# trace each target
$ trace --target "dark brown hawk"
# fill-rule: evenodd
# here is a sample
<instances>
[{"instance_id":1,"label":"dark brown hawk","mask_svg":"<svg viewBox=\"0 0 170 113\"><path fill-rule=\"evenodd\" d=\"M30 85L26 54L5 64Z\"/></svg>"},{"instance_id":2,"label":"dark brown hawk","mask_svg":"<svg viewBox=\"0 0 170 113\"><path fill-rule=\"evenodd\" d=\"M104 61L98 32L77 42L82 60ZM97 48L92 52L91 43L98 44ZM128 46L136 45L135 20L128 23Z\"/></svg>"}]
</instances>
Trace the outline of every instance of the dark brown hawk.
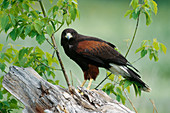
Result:
<instances>
[{"instance_id":1,"label":"dark brown hawk","mask_svg":"<svg viewBox=\"0 0 170 113\"><path fill-rule=\"evenodd\" d=\"M68 28L70 29L66 29L62 32L61 39L61 45L62 45L67 56L71 58L74 61L80 66L84 73L84 81L81 86L84 86L86 80L90 80L87 89L90 89L91 84L93 80L95 80L98 74L99 74L99 70L98 67L102 67L108 70L114 74L117 75L121 75L125 78L136 82L141 85L138 86L138 87L145 91L150 91L150 88L141 80L139 75L134 71L139 71L131 65L126 59L125 57L115 50L115 45L105 41L98 38L87 36L82 35L77 33L74 29L72 29ZM131 69L133 68L134 70Z\"/></svg>"}]
</instances>

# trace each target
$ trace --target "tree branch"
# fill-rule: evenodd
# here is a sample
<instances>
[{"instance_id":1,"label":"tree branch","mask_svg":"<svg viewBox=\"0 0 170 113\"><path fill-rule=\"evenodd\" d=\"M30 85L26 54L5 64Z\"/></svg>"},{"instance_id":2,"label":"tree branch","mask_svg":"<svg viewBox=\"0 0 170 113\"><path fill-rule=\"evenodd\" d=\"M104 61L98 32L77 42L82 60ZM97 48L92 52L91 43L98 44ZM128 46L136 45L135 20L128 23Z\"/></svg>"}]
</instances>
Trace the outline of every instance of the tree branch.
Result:
<instances>
[{"instance_id":1,"label":"tree branch","mask_svg":"<svg viewBox=\"0 0 170 113\"><path fill-rule=\"evenodd\" d=\"M48 82L41 77L36 71L31 68L22 68L15 66L11 66L8 73L4 75L3 84L2 82L3 87L24 104L24 108L23 113L54 113L103 113L135 113L126 107L125 106L109 97L106 93L101 90L92 90L94 91L87 90L83 88L78 87L80 91L84 93L83 94L82 96L78 91L78 90L73 87L70 87L71 90L66 89L59 87L61 86L54 85Z\"/></svg>"},{"instance_id":2,"label":"tree branch","mask_svg":"<svg viewBox=\"0 0 170 113\"><path fill-rule=\"evenodd\" d=\"M60 56L59 53L55 40L54 35L52 35L51 38L53 44L55 49L56 53L58 59L63 73L68 86L69 88L70 86L69 80L67 75L63 64Z\"/></svg>"},{"instance_id":3,"label":"tree branch","mask_svg":"<svg viewBox=\"0 0 170 113\"><path fill-rule=\"evenodd\" d=\"M59 28L52 34L51 38L54 49L55 47L56 54L58 59L63 73L68 86L69 88L70 86L69 80L67 75L63 64L60 56L59 53L57 45L55 41L54 33L58 31L63 25L65 23L63 23L59 26L61 27L57 27ZM44 17L46 17L45 9L44 8L41 0L39 0L40 5L43 13Z\"/></svg>"}]
</instances>

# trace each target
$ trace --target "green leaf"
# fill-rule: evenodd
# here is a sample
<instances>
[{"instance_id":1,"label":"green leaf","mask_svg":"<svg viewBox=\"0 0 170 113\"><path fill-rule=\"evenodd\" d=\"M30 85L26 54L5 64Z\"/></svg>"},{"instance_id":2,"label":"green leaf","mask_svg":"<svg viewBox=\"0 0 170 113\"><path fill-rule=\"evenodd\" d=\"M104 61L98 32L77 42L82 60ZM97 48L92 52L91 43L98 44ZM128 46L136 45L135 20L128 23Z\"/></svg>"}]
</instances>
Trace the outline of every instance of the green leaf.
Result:
<instances>
[{"instance_id":1,"label":"green leaf","mask_svg":"<svg viewBox=\"0 0 170 113\"><path fill-rule=\"evenodd\" d=\"M47 52L46 51L46 56L48 61L48 65L51 66L53 66L51 65L55 62L57 65L58 63L58 62L56 58L55 57L53 58L51 54Z\"/></svg>"},{"instance_id":2,"label":"green leaf","mask_svg":"<svg viewBox=\"0 0 170 113\"><path fill-rule=\"evenodd\" d=\"M135 9L132 13L132 18L136 20L138 17L140 12L139 11L136 13Z\"/></svg>"},{"instance_id":3,"label":"green leaf","mask_svg":"<svg viewBox=\"0 0 170 113\"><path fill-rule=\"evenodd\" d=\"M59 85L59 80L56 80L55 83L55 85Z\"/></svg>"},{"instance_id":4,"label":"green leaf","mask_svg":"<svg viewBox=\"0 0 170 113\"><path fill-rule=\"evenodd\" d=\"M28 12L29 12L29 8L28 4L24 3L22 5L23 9L24 9Z\"/></svg>"},{"instance_id":5,"label":"green leaf","mask_svg":"<svg viewBox=\"0 0 170 113\"><path fill-rule=\"evenodd\" d=\"M68 14L64 14L63 17L62 22L65 22L67 18Z\"/></svg>"},{"instance_id":6,"label":"green leaf","mask_svg":"<svg viewBox=\"0 0 170 113\"><path fill-rule=\"evenodd\" d=\"M45 41L45 37L44 34L40 35L39 33L36 37L36 41L40 44L41 44Z\"/></svg>"},{"instance_id":7,"label":"green leaf","mask_svg":"<svg viewBox=\"0 0 170 113\"><path fill-rule=\"evenodd\" d=\"M108 94L106 95L110 95L110 91L111 90L107 89L104 91Z\"/></svg>"},{"instance_id":8,"label":"green leaf","mask_svg":"<svg viewBox=\"0 0 170 113\"><path fill-rule=\"evenodd\" d=\"M117 95L116 98L117 101L120 102L120 95Z\"/></svg>"},{"instance_id":9,"label":"green leaf","mask_svg":"<svg viewBox=\"0 0 170 113\"><path fill-rule=\"evenodd\" d=\"M122 95L122 92L120 87L116 87L116 90L119 95Z\"/></svg>"},{"instance_id":10,"label":"green leaf","mask_svg":"<svg viewBox=\"0 0 170 113\"><path fill-rule=\"evenodd\" d=\"M52 5L53 0L49 0Z\"/></svg>"},{"instance_id":11,"label":"green leaf","mask_svg":"<svg viewBox=\"0 0 170 113\"><path fill-rule=\"evenodd\" d=\"M27 36L31 31L31 25L27 25L25 29L25 36Z\"/></svg>"},{"instance_id":12,"label":"green leaf","mask_svg":"<svg viewBox=\"0 0 170 113\"><path fill-rule=\"evenodd\" d=\"M9 21L9 18L7 14L3 16L1 22L1 28L4 29L5 29Z\"/></svg>"},{"instance_id":13,"label":"green leaf","mask_svg":"<svg viewBox=\"0 0 170 113\"><path fill-rule=\"evenodd\" d=\"M152 52L149 56L149 59L152 60L153 56L154 56Z\"/></svg>"},{"instance_id":14,"label":"green leaf","mask_svg":"<svg viewBox=\"0 0 170 113\"><path fill-rule=\"evenodd\" d=\"M20 50L18 55L18 59L21 60L23 60L21 59L25 56L24 55L28 53L28 50L24 48Z\"/></svg>"},{"instance_id":15,"label":"green leaf","mask_svg":"<svg viewBox=\"0 0 170 113\"><path fill-rule=\"evenodd\" d=\"M16 23L15 18L13 14L9 14L13 25L17 24Z\"/></svg>"},{"instance_id":16,"label":"green leaf","mask_svg":"<svg viewBox=\"0 0 170 113\"><path fill-rule=\"evenodd\" d=\"M147 11L150 11L146 9L144 13L146 18L146 24L147 26L151 24L152 20L151 19L150 13Z\"/></svg>"},{"instance_id":17,"label":"green leaf","mask_svg":"<svg viewBox=\"0 0 170 113\"><path fill-rule=\"evenodd\" d=\"M141 47L145 47L145 45L147 41L148 40L143 40L141 44Z\"/></svg>"},{"instance_id":18,"label":"green leaf","mask_svg":"<svg viewBox=\"0 0 170 113\"><path fill-rule=\"evenodd\" d=\"M54 79L55 79L55 75L53 71L51 71L51 75L53 78Z\"/></svg>"},{"instance_id":19,"label":"green leaf","mask_svg":"<svg viewBox=\"0 0 170 113\"><path fill-rule=\"evenodd\" d=\"M9 35L13 41L15 41L17 37L18 32L16 28L14 28L9 34Z\"/></svg>"},{"instance_id":20,"label":"green leaf","mask_svg":"<svg viewBox=\"0 0 170 113\"><path fill-rule=\"evenodd\" d=\"M131 81L127 80L124 82L124 87L123 85L124 89L131 85L133 83Z\"/></svg>"},{"instance_id":21,"label":"green leaf","mask_svg":"<svg viewBox=\"0 0 170 113\"><path fill-rule=\"evenodd\" d=\"M157 7L157 3L153 0L148 0L148 4L150 7L153 13L154 12L156 16L157 13L157 9L158 11Z\"/></svg>"},{"instance_id":22,"label":"green leaf","mask_svg":"<svg viewBox=\"0 0 170 113\"><path fill-rule=\"evenodd\" d=\"M156 48L154 49L158 51L159 49L159 45L156 38L154 38L153 41L153 47Z\"/></svg>"},{"instance_id":23,"label":"green leaf","mask_svg":"<svg viewBox=\"0 0 170 113\"><path fill-rule=\"evenodd\" d=\"M109 76L109 79L112 81L114 81L114 76L116 75L112 74ZM109 74L108 73L108 75L109 75Z\"/></svg>"},{"instance_id":24,"label":"green leaf","mask_svg":"<svg viewBox=\"0 0 170 113\"><path fill-rule=\"evenodd\" d=\"M153 56L154 56L154 60L157 62L159 60L158 56L158 52L156 51L154 51Z\"/></svg>"},{"instance_id":25,"label":"green leaf","mask_svg":"<svg viewBox=\"0 0 170 113\"><path fill-rule=\"evenodd\" d=\"M59 7L63 6L63 0L58 0L57 5Z\"/></svg>"},{"instance_id":26,"label":"green leaf","mask_svg":"<svg viewBox=\"0 0 170 113\"><path fill-rule=\"evenodd\" d=\"M141 52L141 57L143 57L147 54L147 50L143 49Z\"/></svg>"},{"instance_id":27,"label":"green leaf","mask_svg":"<svg viewBox=\"0 0 170 113\"><path fill-rule=\"evenodd\" d=\"M4 103L2 104L8 107L10 107L9 103L6 101L1 102Z\"/></svg>"},{"instance_id":28,"label":"green leaf","mask_svg":"<svg viewBox=\"0 0 170 113\"><path fill-rule=\"evenodd\" d=\"M33 16L31 17L38 18L39 17L36 11L30 11L30 14Z\"/></svg>"},{"instance_id":29,"label":"green leaf","mask_svg":"<svg viewBox=\"0 0 170 113\"><path fill-rule=\"evenodd\" d=\"M2 44L0 44L0 50L1 52L4 45Z\"/></svg>"},{"instance_id":30,"label":"green leaf","mask_svg":"<svg viewBox=\"0 0 170 113\"><path fill-rule=\"evenodd\" d=\"M166 50L167 50L166 46L164 44L160 43L162 50L164 53L165 54L166 54Z\"/></svg>"},{"instance_id":31,"label":"green leaf","mask_svg":"<svg viewBox=\"0 0 170 113\"><path fill-rule=\"evenodd\" d=\"M18 33L17 34L17 38L19 35L22 39L22 33L25 27L26 26L22 26L17 29Z\"/></svg>"},{"instance_id":32,"label":"green leaf","mask_svg":"<svg viewBox=\"0 0 170 113\"><path fill-rule=\"evenodd\" d=\"M12 99L11 98L10 103L16 104L17 106L17 101L14 99Z\"/></svg>"},{"instance_id":33,"label":"green leaf","mask_svg":"<svg viewBox=\"0 0 170 113\"><path fill-rule=\"evenodd\" d=\"M33 29L29 34L30 37L32 38L37 35L39 34L35 31Z\"/></svg>"},{"instance_id":34,"label":"green leaf","mask_svg":"<svg viewBox=\"0 0 170 113\"><path fill-rule=\"evenodd\" d=\"M8 0L4 0L2 4L2 6L4 9L8 8L9 4L9 1Z\"/></svg>"},{"instance_id":35,"label":"green leaf","mask_svg":"<svg viewBox=\"0 0 170 113\"><path fill-rule=\"evenodd\" d=\"M0 92L0 99L3 99L3 95L1 91Z\"/></svg>"},{"instance_id":36,"label":"green leaf","mask_svg":"<svg viewBox=\"0 0 170 113\"><path fill-rule=\"evenodd\" d=\"M132 9L135 9L139 6L138 5L139 0L131 0L131 1L130 5L134 8Z\"/></svg>"},{"instance_id":37,"label":"green leaf","mask_svg":"<svg viewBox=\"0 0 170 113\"><path fill-rule=\"evenodd\" d=\"M152 48L148 48L149 55L149 59L152 60L153 56L153 49Z\"/></svg>"},{"instance_id":38,"label":"green leaf","mask_svg":"<svg viewBox=\"0 0 170 113\"><path fill-rule=\"evenodd\" d=\"M71 18L74 22L76 18L76 8L73 7L75 6L71 5L70 12L71 14Z\"/></svg>"},{"instance_id":39,"label":"green leaf","mask_svg":"<svg viewBox=\"0 0 170 113\"><path fill-rule=\"evenodd\" d=\"M152 0L152 2L154 6L153 12L155 13L156 16L158 10L157 5L157 3L156 2Z\"/></svg>"},{"instance_id":40,"label":"green leaf","mask_svg":"<svg viewBox=\"0 0 170 113\"><path fill-rule=\"evenodd\" d=\"M19 61L19 65L23 67L26 67L24 66L27 60L27 58L25 57L20 60Z\"/></svg>"},{"instance_id":41,"label":"green leaf","mask_svg":"<svg viewBox=\"0 0 170 113\"><path fill-rule=\"evenodd\" d=\"M124 16L125 17L129 15L130 14L132 14L133 10L127 10Z\"/></svg>"},{"instance_id":42,"label":"green leaf","mask_svg":"<svg viewBox=\"0 0 170 113\"><path fill-rule=\"evenodd\" d=\"M123 104L125 105L126 98L122 95L119 97L121 97L122 103Z\"/></svg>"},{"instance_id":43,"label":"green leaf","mask_svg":"<svg viewBox=\"0 0 170 113\"><path fill-rule=\"evenodd\" d=\"M45 54L42 49L40 49L37 45L35 48L35 52L40 53L36 56L41 57Z\"/></svg>"},{"instance_id":44,"label":"green leaf","mask_svg":"<svg viewBox=\"0 0 170 113\"><path fill-rule=\"evenodd\" d=\"M137 53L142 50L146 48L145 47L141 47L139 48L134 52Z\"/></svg>"},{"instance_id":45,"label":"green leaf","mask_svg":"<svg viewBox=\"0 0 170 113\"><path fill-rule=\"evenodd\" d=\"M41 35L42 33L41 26L37 23L35 23L34 26L35 30Z\"/></svg>"},{"instance_id":46,"label":"green leaf","mask_svg":"<svg viewBox=\"0 0 170 113\"><path fill-rule=\"evenodd\" d=\"M54 31L54 30L51 24L48 24L46 27L47 34L51 37Z\"/></svg>"},{"instance_id":47,"label":"green leaf","mask_svg":"<svg viewBox=\"0 0 170 113\"><path fill-rule=\"evenodd\" d=\"M66 20L67 25L68 27L71 23L71 17L69 15Z\"/></svg>"},{"instance_id":48,"label":"green leaf","mask_svg":"<svg viewBox=\"0 0 170 113\"><path fill-rule=\"evenodd\" d=\"M0 63L0 68L2 72L5 70L6 65L4 63Z\"/></svg>"},{"instance_id":49,"label":"green leaf","mask_svg":"<svg viewBox=\"0 0 170 113\"><path fill-rule=\"evenodd\" d=\"M138 87L135 83L133 85L134 87L136 97L138 94Z\"/></svg>"}]
</instances>

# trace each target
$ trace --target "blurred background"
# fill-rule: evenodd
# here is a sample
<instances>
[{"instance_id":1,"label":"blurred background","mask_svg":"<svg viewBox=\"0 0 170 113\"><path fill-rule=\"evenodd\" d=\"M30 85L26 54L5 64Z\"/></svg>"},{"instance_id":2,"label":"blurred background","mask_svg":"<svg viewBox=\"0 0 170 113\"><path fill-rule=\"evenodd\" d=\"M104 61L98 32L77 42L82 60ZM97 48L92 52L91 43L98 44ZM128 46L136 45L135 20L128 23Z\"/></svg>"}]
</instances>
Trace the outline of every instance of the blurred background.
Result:
<instances>
[{"instance_id":1,"label":"blurred background","mask_svg":"<svg viewBox=\"0 0 170 113\"><path fill-rule=\"evenodd\" d=\"M153 38L157 38L158 41L164 44L167 48L167 54L165 55L160 52L158 62L150 61L148 56L145 56L144 58L133 64L140 72L143 81L144 81L150 86L152 90L150 93L142 92L141 97L136 97L132 87L131 88L131 92L132 93L128 94L134 105L139 113L153 113L153 106L149 100L149 99L153 100L157 109L159 113L170 113L169 101L170 103L170 89L169 85L170 81L170 45L170 0L155 0L158 5L158 13L155 17L154 13L152 16L152 22L150 26L146 26L145 17L143 14L140 17L139 25L135 40L133 45L127 57L127 59L131 62L135 61L140 57L140 53L135 54L135 50L140 47L141 42L144 40L153 40ZM127 44L126 40L130 39L129 44L132 37L135 29L136 21L127 17L124 17L125 12L129 9L130 0L78 0L78 2L80 13L80 20L78 19L69 26L71 28L74 28L78 33L91 36L97 37L110 42L117 46L123 55L125 55L127 48ZM66 56L60 44L60 36L62 31L66 28L68 28L68 26L63 26L61 30L56 34L56 40L63 62L69 76L71 71L73 76L73 80L74 86L80 85L79 81L83 82L83 74L81 70L77 64L76 64ZM10 39L6 43L6 34L2 33L0 37L0 43L4 43L6 46L9 42L15 45L19 44L24 45L27 47L38 45L41 48L46 52L53 52L49 44L45 42L40 46L34 39L28 38L24 41L20 39L14 42ZM94 88L101 80L105 78L106 69L100 69L100 74L96 80L93 84L91 88ZM62 72L58 71L56 74L56 79L60 80L59 84L66 86L66 83L64 78ZM49 9L51 4L47 0L43 0L45 5L46 9ZM126 100L126 106L133 110L132 106ZM105 83L103 83L100 88L102 88ZM112 96L113 100L116 97ZM69 77L70 81L71 79L70 75Z\"/></svg>"}]
</instances>

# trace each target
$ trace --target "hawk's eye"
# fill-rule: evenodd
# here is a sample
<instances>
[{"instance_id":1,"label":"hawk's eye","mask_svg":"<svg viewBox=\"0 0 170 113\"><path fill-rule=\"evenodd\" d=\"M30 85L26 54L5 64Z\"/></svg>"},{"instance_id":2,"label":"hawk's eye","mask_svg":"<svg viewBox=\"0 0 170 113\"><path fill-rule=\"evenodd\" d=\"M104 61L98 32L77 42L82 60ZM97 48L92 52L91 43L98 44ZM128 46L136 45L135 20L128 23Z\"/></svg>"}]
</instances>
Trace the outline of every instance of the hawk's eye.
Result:
<instances>
[{"instance_id":1,"label":"hawk's eye","mask_svg":"<svg viewBox=\"0 0 170 113\"><path fill-rule=\"evenodd\" d=\"M65 38L67 38L69 40L73 37L71 33L66 33Z\"/></svg>"}]
</instances>

